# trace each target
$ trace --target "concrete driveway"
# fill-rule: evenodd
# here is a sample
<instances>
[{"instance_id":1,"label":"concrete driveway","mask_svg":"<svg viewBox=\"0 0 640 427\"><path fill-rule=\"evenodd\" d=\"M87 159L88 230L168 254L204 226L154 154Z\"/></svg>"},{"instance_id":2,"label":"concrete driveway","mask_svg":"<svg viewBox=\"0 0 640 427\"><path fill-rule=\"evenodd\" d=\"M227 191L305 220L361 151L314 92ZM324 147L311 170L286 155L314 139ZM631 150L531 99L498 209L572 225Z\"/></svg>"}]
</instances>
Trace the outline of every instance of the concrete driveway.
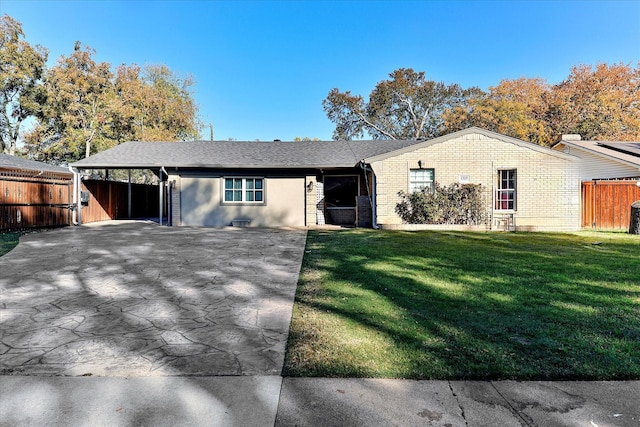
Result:
<instances>
[{"instance_id":1,"label":"concrete driveway","mask_svg":"<svg viewBox=\"0 0 640 427\"><path fill-rule=\"evenodd\" d=\"M66 228L23 236L17 248L0 259L0 375L122 376L162 376L279 375L282 369L292 307L306 236L305 230L173 228L138 222Z\"/></svg>"}]
</instances>

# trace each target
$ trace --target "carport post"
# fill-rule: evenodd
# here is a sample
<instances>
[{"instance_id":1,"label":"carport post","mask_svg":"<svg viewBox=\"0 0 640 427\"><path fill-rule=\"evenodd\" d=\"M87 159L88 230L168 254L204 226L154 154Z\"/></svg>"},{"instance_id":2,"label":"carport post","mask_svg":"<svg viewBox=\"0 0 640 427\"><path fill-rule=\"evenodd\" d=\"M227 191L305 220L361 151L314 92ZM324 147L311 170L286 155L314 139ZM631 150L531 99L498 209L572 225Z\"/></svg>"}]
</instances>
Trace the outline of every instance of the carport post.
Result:
<instances>
[{"instance_id":1,"label":"carport post","mask_svg":"<svg viewBox=\"0 0 640 427\"><path fill-rule=\"evenodd\" d=\"M128 218L131 219L132 211L132 204L131 185L131 169L128 169L128 201L127 199L128 205Z\"/></svg>"},{"instance_id":2,"label":"carport post","mask_svg":"<svg viewBox=\"0 0 640 427\"><path fill-rule=\"evenodd\" d=\"M161 166L159 173L159 177L160 181L159 182L159 225L163 225L163 217L162 213L163 209L163 183L162 172L163 168Z\"/></svg>"},{"instance_id":3,"label":"carport post","mask_svg":"<svg viewBox=\"0 0 640 427\"><path fill-rule=\"evenodd\" d=\"M164 185L163 178L163 174L168 176L168 174L163 165L160 169L159 174L160 181L159 184L159 224L163 226L163 189Z\"/></svg>"}]
</instances>

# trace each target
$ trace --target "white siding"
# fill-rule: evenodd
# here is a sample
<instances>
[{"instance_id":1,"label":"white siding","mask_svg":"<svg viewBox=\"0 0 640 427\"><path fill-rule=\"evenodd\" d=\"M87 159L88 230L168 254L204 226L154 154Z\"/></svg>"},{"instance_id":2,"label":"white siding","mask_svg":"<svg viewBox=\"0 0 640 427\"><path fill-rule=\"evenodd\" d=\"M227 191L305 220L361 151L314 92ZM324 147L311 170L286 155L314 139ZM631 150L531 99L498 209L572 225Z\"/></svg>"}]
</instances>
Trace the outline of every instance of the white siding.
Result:
<instances>
[{"instance_id":1,"label":"white siding","mask_svg":"<svg viewBox=\"0 0 640 427\"><path fill-rule=\"evenodd\" d=\"M569 154L575 155L581 159L580 166L580 177L581 181L587 181L595 179L628 178L640 177L640 168L629 165L600 155L594 154L588 151L573 147L568 148Z\"/></svg>"}]
</instances>

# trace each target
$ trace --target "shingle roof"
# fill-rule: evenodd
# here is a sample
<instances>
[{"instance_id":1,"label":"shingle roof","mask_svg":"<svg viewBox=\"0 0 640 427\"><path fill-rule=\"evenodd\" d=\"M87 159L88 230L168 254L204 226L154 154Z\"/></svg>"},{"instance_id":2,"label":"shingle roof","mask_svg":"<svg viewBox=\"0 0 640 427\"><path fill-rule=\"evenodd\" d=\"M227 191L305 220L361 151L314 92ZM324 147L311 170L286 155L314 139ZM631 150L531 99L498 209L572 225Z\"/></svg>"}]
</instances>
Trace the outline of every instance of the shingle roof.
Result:
<instances>
[{"instance_id":1,"label":"shingle roof","mask_svg":"<svg viewBox=\"0 0 640 427\"><path fill-rule=\"evenodd\" d=\"M74 163L72 166L79 168L154 168L163 167L252 168L313 168L352 167L357 165L360 160L406 147L419 142L414 141L381 140L379 141L332 141L274 142L207 141L185 142L127 142Z\"/></svg>"},{"instance_id":2,"label":"shingle roof","mask_svg":"<svg viewBox=\"0 0 640 427\"><path fill-rule=\"evenodd\" d=\"M561 152L476 127L466 129L426 141L406 140L345 141L261 142L220 141L214 142L128 142L76 162L72 166L85 169L122 168L140 169L166 167L209 168L324 168L354 167L362 160L368 162L381 160L413 150L423 148L455 138L476 133L559 157L574 158Z\"/></svg>"},{"instance_id":3,"label":"shingle roof","mask_svg":"<svg viewBox=\"0 0 640 427\"><path fill-rule=\"evenodd\" d=\"M73 175L69 170L62 167L48 164L42 162L34 161L6 154L0 154L0 169L21 170L38 171L67 175Z\"/></svg>"}]
</instances>

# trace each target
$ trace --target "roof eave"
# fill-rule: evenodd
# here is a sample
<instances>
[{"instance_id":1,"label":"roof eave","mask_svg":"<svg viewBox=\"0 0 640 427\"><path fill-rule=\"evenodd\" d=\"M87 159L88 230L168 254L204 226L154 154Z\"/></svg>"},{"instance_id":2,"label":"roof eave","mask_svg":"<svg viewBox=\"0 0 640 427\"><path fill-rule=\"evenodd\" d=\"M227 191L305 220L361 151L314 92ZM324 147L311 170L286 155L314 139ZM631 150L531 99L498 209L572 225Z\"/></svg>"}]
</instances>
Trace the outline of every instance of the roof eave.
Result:
<instances>
[{"instance_id":1,"label":"roof eave","mask_svg":"<svg viewBox=\"0 0 640 427\"><path fill-rule=\"evenodd\" d=\"M569 160L578 160L575 156L550 149L550 148L541 146L534 143L511 137L474 126L466 129L451 133L429 140L421 142L366 159L364 159L366 163L371 163L383 160L410 152L421 148L425 148L436 144L467 135L477 133L481 134L490 138L496 139L540 152Z\"/></svg>"},{"instance_id":2,"label":"roof eave","mask_svg":"<svg viewBox=\"0 0 640 427\"><path fill-rule=\"evenodd\" d=\"M600 151L594 150L589 147L577 144L564 140L559 142L553 146L554 148L561 144L573 148L586 151L595 155L607 158L607 159L622 163L627 165L633 167L640 169L640 157L638 162L632 162ZM626 155L633 156L628 154Z\"/></svg>"}]
</instances>

